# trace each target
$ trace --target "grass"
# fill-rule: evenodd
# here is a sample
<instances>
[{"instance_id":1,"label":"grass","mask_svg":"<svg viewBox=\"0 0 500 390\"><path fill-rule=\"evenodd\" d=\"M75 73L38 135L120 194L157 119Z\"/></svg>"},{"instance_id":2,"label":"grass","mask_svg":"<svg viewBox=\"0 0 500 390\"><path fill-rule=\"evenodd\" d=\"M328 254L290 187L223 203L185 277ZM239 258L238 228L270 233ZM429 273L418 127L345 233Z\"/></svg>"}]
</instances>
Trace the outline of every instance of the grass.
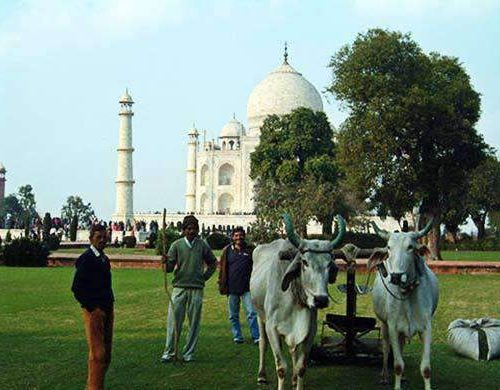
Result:
<instances>
[{"instance_id":1,"label":"grass","mask_svg":"<svg viewBox=\"0 0 500 390\"><path fill-rule=\"evenodd\" d=\"M482 261L489 262L500 261L500 251L443 251L442 254L443 260L458 261Z\"/></svg>"},{"instance_id":2,"label":"grass","mask_svg":"<svg viewBox=\"0 0 500 390\"><path fill-rule=\"evenodd\" d=\"M231 338L225 298L217 293L215 276L208 283L205 293L201 333L195 363L170 365L163 365L158 362L163 349L167 306L161 273L155 270L137 270L115 269L113 273L116 302L116 316L113 361L107 376L107 389L255 389L259 349L252 344L234 345ZM69 291L73 273L72 268L49 268L41 269L0 267L0 368L0 389L84 389L86 374L86 346L80 309ZM498 317L498 297L500 293L500 275L473 276L463 275L439 276L441 289L441 299L434 323L433 366L433 384L438 389L461 389L466 388L489 389L498 388L497 375L500 369L500 361L477 362L456 356L446 344L446 328L453 319L487 316ZM379 367L347 367L329 366L325 367L311 367L306 374L306 386L310 389L377 389ZM423 387L418 371L420 355L420 343L414 340L405 350L409 386L413 389ZM364 296L359 299L358 311L359 315L372 315L370 296ZM275 385L274 365L269 351L267 365L270 377ZM344 313L344 304L337 302L328 311ZM345 298L335 291L331 293L342 302ZM248 336L248 329L244 324L244 331ZM325 311L321 311L320 318L324 317Z\"/></svg>"}]
</instances>

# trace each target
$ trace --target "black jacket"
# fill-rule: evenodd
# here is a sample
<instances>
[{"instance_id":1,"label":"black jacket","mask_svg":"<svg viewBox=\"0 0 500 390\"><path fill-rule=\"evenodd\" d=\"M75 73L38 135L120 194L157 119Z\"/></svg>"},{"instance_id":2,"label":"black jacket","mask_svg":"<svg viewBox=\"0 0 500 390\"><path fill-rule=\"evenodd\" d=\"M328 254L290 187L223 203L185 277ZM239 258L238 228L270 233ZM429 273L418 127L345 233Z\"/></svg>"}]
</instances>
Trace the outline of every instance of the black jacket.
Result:
<instances>
[{"instance_id":1,"label":"black jacket","mask_svg":"<svg viewBox=\"0 0 500 390\"><path fill-rule=\"evenodd\" d=\"M112 289L112 284L110 263L108 257L103 253L98 258L90 248L78 258L75 265L76 269L72 286L72 291L77 301L85 308L90 311L97 307L104 309L110 309L114 301L114 297Z\"/></svg>"}]
</instances>

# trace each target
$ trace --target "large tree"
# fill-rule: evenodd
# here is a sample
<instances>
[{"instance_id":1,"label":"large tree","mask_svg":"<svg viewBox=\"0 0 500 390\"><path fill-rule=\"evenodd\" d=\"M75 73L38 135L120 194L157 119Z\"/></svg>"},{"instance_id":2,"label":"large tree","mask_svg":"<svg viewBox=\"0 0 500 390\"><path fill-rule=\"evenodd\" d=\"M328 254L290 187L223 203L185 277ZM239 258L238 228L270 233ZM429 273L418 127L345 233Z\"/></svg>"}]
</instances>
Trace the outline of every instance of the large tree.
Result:
<instances>
[{"instance_id":1,"label":"large tree","mask_svg":"<svg viewBox=\"0 0 500 390\"><path fill-rule=\"evenodd\" d=\"M4 226L7 228L16 228L22 226L24 216L23 209L15 193L10 195L6 196L0 206L0 222L3 227L7 222L7 216L9 216L9 226Z\"/></svg>"},{"instance_id":2,"label":"large tree","mask_svg":"<svg viewBox=\"0 0 500 390\"><path fill-rule=\"evenodd\" d=\"M25 231L25 236L28 236L31 225L34 218L38 216L36 209L36 202L34 193L31 185L27 184L19 188L17 196L19 203L23 210L23 223Z\"/></svg>"},{"instance_id":3,"label":"large tree","mask_svg":"<svg viewBox=\"0 0 500 390\"><path fill-rule=\"evenodd\" d=\"M345 173L351 189L360 197L368 198L373 208L381 215L390 215L399 219L422 200L421 211L429 218L434 218L433 229L429 239L430 248L434 257L439 258L439 239L442 216L454 207L454 194L467 183L468 173L482 161L486 145L474 127L480 117L480 96L471 86L469 76L457 59L433 53L426 55L409 34L374 29L359 35L352 44L344 46L332 58L330 63L333 79L328 90L342 102L349 115L339 131L339 162Z\"/></svg>"},{"instance_id":4,"label":"large tree","mask_svg":"<svg viewBox=\"0 0 500 390\"><path fill-rule=\"evenodd\" d=\"M492 153L475 169L470 173L469 178L467 206L470 215L478 230L478 239L484 238L485 234L485 225L487 217L493 212L500 212L500 162Z\"/></svg>"},{"instance_id":5,"label":"large tree","mask_svg":"<svg viewBox=\"0 0 500 390\"><path fill-rule=\"evenodd\" d=\"M95 214L92 208L90 203L85 204L80 196L69 196L66 202L63 206L61 210L61 217L67 222L71 223L72 221L76 221L76 224L81 223L86 225L90 225L93 219L95 218Z\"/></svg>"},{"instance_id":6,"label":"large tree","mask_svg":"<svg viewBox=\"0 0 500 390\"><path fill-rule=\"evenodd\" d=\"M322 223L326 233L331 233L331 227L336 205L340 202L336 191L339 175L335 164L334 153L333 131L325 114L301 107L289 114L281 116L272 115L266 118L261 129L260 143L251 157L251 176L256 182L255 193L256 213L260 219L277 222L284 210L292 214L296 225L302 234L306 235L306 224L313 217Z\"/></svg>"}]
</instances>

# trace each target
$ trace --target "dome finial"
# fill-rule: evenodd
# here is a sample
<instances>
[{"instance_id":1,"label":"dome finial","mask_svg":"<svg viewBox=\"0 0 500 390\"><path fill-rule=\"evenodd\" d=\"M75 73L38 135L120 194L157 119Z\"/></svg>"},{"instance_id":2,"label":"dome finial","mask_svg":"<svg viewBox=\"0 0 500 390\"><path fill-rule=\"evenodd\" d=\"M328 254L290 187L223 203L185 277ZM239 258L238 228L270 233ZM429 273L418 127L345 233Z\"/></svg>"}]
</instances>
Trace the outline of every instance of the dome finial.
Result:
<instances>
[{"instance_id":1,"label":"dome finial","mask_svg":"<svg viewBox=\"0 0 500 390\"><path fill-rule=\"evenodd\" d=\"M284 64L288 65L288 46L286 41L285 40L284 47L284 61L283 65Z\"/></svg>"}]
</instances>

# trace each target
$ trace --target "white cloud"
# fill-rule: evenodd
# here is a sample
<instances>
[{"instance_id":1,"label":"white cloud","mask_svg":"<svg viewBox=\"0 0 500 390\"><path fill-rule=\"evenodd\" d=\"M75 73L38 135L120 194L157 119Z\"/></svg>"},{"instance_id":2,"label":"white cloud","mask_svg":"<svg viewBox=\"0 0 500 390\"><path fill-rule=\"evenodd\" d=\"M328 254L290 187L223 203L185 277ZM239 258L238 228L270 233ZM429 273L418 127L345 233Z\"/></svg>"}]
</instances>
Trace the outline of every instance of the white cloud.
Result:
<instances>
[{"instance_id":1,"label":"white cloud","mask_svg":"<svg viewBox=\"0 0 500 390\"><path fill-rule=\"evenodd\" d=\"M85 2L68 0L28 0L21 4L7 15L0 26L0 56L13 52L21 52L29 55L37 52L58 48L95 45L102 41L127 39L132 36L141 36L152 32L164 25L170 25L180 23L189 11L182 0L90 0Z\"/></svg>"}]
</instances>

